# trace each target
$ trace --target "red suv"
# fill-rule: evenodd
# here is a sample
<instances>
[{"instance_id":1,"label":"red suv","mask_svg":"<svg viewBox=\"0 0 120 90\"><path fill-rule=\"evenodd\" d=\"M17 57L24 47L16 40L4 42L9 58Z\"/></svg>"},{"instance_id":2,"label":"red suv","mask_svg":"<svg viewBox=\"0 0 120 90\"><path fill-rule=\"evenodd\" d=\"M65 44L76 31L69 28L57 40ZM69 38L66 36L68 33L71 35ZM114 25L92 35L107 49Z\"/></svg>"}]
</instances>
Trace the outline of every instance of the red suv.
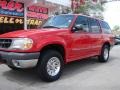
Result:
<instances>
[{"instance_id":1,"label":"red suv","mask_svg":"<svg viewBox=\"0 0 120 90\"><path fill-rule=\"evenodd\" d=\"M16 70L28 68L32 68L34 67L37 71L41 79L45 81L53 81L57 80L61 76L63 69L64 65L68 63L69 62L95 56L97 56L100 62L106 62L108 61L110 48L114 45L114 38L112 34L111 35L111 30L108 24L104 21L82 15L60 15L49 18L45 23L44 23L40 29L28 30L22 30L8 33L0 35L0 60L9 66L11 69Z\"/></svg>"}]
</instances>

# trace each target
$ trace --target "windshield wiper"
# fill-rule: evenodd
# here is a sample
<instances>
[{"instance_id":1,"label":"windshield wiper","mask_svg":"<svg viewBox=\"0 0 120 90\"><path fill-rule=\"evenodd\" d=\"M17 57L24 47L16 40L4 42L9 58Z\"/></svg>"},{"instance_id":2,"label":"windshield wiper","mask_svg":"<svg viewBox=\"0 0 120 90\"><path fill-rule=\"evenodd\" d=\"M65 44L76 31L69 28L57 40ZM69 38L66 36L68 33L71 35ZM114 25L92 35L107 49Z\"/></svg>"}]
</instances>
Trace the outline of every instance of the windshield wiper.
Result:
<instances>
[{"instance_id":1,"label":"windshield wiper","mask_svg":"<svg viewBox=\"0 0 120 90\"><path fill-rule=\"evenodd\" d=\"M59 27L53 26L44 26L41 28L56 28L61 29Z\"/></svg>"}]
</instances>

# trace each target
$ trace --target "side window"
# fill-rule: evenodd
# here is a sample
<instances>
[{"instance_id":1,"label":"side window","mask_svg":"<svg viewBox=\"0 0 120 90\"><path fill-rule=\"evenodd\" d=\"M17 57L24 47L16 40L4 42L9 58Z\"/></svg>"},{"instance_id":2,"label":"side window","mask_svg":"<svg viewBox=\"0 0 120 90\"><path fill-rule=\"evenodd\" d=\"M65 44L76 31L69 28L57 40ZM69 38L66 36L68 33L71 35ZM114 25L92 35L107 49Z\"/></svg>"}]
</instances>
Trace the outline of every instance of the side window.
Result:
<instances>
[{"instance_id":1,"label":"side window","mask_svg":"<svg viewBox=\"0 0 120 90\"><path fill-rule=\"evenodd\" d=\"M111 31L110 27L106 22L102 21L100 21L101 29L102 27L103 32L107 34L111 33Z\"/></svg>"},{"instance_id":2,"label":"side window","mask_svg":"<svg viewBox=\"0 0 120 90\"><path fill-rule=\"evenodd\" d=\"M100 27L98 21L95 19L90 18L89 21L90 28L92 33L100 33L101 31L100 32Z\"/></svg>"},{"instance_id":3,"label":"side window","mask_svg":"<svg viewBox=\"0 0 120 90\"><path fill-rule=\"evenodd\" d=\"M77 30L80 31L89 32L89 28L88 21L87 17L82 16L78 16L74 25L75 26L82 26L82 29L81 30Z\"/></svg>"}]
</instances>

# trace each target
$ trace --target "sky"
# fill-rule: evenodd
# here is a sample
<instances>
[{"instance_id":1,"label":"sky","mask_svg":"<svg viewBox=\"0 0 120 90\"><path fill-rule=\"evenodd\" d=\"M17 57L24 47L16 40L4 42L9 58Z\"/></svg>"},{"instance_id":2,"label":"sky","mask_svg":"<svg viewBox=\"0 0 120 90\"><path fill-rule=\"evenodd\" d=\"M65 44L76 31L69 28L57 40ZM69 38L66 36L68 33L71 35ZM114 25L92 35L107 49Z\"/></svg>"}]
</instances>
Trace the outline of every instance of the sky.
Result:
<instances>
[{"instance_id":1,"label":"sky","mask_svg":"<svg viewBox=\"0 0 120 90\"><path fill-rule=\"evenodd\" d=\"M105 5L105 10L103 14L104 16L105 21L107 21L112 29L115 25L119 25L120 27L120 1L116 1L114 2L110 2L106 4Z\"/></svg>"}]
</instances>

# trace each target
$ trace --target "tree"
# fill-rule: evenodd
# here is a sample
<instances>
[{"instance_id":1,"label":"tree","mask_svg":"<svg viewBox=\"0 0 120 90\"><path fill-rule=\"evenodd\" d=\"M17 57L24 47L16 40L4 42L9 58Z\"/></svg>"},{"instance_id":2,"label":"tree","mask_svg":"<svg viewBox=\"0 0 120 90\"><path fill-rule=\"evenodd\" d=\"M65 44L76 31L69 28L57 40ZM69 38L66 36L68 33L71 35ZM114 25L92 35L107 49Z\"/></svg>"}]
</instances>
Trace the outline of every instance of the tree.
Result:
<instances>
[{"instance_id":1,"label":"tree","mask_svg":"<svg viewBox=\"0 0 120 90\"><path fill-rule=\"evenodd\" d=\"M103 12L104 11L104 7L100 4L102 3L98 3L94 4L95 3L91 2L91 0L88 0L84 5L80 5L77 9L75 9L74 13L79 13L87 15L90 15L91 13L92 12L96 12L94 13L99 12ZM94 17L97 17L103 19L103 16L99 14L98 13L99 16L94 15Z\"/></svg>"},{"instance_id":2,"label":"tree","mask_svg":"<svg viewBox=\"0 0 120 90\"><path fill-rule=\"evenodd\" d=\"M120 30L120 26L119 25L115 25L113 28L113 31L117 31Z\"/></svg>"},{"instance_id":3,"label":"tree","mask_svg":"<svg viewBox=\"0 0 120 90\"><path fill-rule=\"evenodd\" d=\"M119 35L120 37L120 26L119 25L115 25L112 30L112 33L117 36Z\"/></svg>"}]
</instances>

